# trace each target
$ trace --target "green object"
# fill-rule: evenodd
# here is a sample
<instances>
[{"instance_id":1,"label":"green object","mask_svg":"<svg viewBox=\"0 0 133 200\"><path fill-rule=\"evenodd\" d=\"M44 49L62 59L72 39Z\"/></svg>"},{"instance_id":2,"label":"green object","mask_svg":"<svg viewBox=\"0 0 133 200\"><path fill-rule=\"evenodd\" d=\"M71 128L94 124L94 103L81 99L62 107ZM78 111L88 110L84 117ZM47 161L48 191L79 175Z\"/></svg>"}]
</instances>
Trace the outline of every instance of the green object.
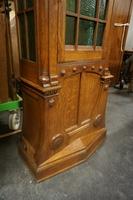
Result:
<instances>
[{"instance_id":1,"label":"green object","mask_svg":"<svg viewBox=\"0 0 133 200\"><path fill-rule=\"evenodd\" d=\"M83 15L93 17L95 18L96 16L97 1L95 0L81 0L80 9L80 13Z\"/></svg>"},{"instance_id":2,"label":"green object","mask_svg":"<svg viewBox=\"0 0 133 200\"><path fill-rule=\"evenodd\" d=\"M97 37L96 46L102 46L103 40L104 35L105 25L104 23L99 23L98 26L98 32Z\"/></svg>"},{"instance_id":3,"label":"green object","mask_svg":"<svg viewBox=\"0 0 133 200\"><path fill-rule=\"evenodd\" d=\"M104 20L106 18L106 14L108 1L106 0L101 0L100 3L99 14L99 18Z\"/></svg>"},{"instance_id":4,"label":"green object","mask_svg":"<svg viewBox=\"0 0 133 200\"><path fill-rule=\"evenodd\" d=\"M65 41L66 45L74 45L75 43L75 32L76 22L76 18L71 16L67 16L66 19L66 43Z\"/></svg>"},{"instance_id":5,"label":"green object","mask_svg":"<svg viewBox=\"0 0 133 200\"><path fill-rule=\"evenodd\" d=\"M76 0L67 0L67 11L70 11L75 13L76 11Z\"/></svg>"},{"instance_id":6,"label":"green object","mask_svg":"<svg viewBox=\"0 0 133 200\"><path fill-rule=\"evenodd\" d=\"M79 39L78 43L79 45L83 45L92 46L93 44L94 39L94 35L96 23L93 21L88 20L80 19L79 28Z\"/></svg>"},{"instance_id":7,"label":"green object","mask_svg":"<svg viewBox=\"0 0 133 200\"><path fill-rule=\"evenodd\" d=\"M22 105L22 98L18 95L17 94L18 99L16 100L6 102L2 103L0 103L0 112L9 111L20 109L20 108Z\"/></svg>"}]
</instances>

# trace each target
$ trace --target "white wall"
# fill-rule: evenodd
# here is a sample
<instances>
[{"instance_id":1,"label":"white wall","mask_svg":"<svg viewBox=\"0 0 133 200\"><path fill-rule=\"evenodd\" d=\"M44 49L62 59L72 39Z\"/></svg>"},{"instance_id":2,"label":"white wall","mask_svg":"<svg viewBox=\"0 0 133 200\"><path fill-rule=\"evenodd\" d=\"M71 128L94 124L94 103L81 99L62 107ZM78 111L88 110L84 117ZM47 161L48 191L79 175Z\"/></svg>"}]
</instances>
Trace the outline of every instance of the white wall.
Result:
<instances>
[{"instance_id":1,"label":"white wall","mask_svg":"<svg viewBox=\"0 0 133 200\"><path fill-rule=\"evenodd\" d=\"M133 13L132 11L131 21L130 19L130 24L128 32L127 39L126 43L125 50L129 51L133 51Z\"/></svg>"}]
</instances>

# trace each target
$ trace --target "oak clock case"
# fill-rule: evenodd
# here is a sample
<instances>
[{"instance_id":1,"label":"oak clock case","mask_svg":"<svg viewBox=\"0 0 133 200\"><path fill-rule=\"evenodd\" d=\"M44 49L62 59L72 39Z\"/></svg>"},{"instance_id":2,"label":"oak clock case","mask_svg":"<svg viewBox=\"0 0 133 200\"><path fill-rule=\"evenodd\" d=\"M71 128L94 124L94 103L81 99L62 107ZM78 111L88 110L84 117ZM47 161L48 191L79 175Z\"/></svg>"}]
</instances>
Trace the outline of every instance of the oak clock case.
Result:
<instances>
[{"instance_id":1,"label":"oak clock case","mask_svg":"<svg viewBox=\"0 0 133 200\"><path fill-rule=\"evenodd\" d=\"M19 48L20 52L21 86L24 102L24 116L23 131L19 147L21 153L36 177L37 181L41 181L59 173L76 165L87 159L97 148L104 140L106 133L105 123L104 123L108 89L111 76L108 67L108 63L105 58L108 48L107 49L108 34L110 22L109 21L111 13L112 1L99 0L88 1L90 0L42 0L38 1L26 0L15 0L16 10L16 15L18 27Z\"/></svg>"}]
</instances>

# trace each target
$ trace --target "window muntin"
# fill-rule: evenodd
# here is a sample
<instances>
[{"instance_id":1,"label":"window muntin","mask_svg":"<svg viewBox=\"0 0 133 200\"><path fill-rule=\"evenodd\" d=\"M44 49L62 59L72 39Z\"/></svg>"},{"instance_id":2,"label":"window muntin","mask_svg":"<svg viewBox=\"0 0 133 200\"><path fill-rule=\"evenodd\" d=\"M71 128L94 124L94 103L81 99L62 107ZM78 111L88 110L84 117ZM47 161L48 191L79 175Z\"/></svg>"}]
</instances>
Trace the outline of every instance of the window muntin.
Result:
<instances>
[{"instance_id":1,"label":"window muntin","mask_svg":"<svg viewBox=\"0 0 133 200\"><path fill-rule=\"evenodd\" d=\"M65 44L68 45L73 45L75 49L80 48L80 46L84 46L94 48L97 46L103 46L105 28L106 26L106 16L107 12L108 0L66 0L66 39ZM75 22L73 23L68 23L71 22L67 19L72 17Z\"/></svg>"},{"instance_id":2,"label":"window muntin","mask_svg":"<svg viewBox=\"0 0 133 200\"><path fill-rule=\"evenodd\" d=\"M33 0L17 0L17 13L19 26L19 30L20 46L20 51L21 51L20 55L21 59L25 59L36 62L36 50L35 33L35 27L34 10L34 5Z\"/></svg>"}]
</instances>

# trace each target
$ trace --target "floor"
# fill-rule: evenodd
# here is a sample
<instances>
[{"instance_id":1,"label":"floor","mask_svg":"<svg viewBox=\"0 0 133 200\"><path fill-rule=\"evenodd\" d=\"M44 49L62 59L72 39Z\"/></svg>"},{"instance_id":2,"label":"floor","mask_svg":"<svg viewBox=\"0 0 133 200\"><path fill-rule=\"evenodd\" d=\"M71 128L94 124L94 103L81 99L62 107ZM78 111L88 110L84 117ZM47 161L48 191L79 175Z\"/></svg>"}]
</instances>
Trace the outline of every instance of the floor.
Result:
<instances>
[{"instance_id":1,"label":"floor","mask_svg":"<svg viewBox=\"0 0 133 200\"><path fill-rule=\"evenodd\" d=\"M133 200L133 94L129 94L125 91L120 92L115 89L111 89L110 92L107 111L106 123L108 131L107 138L103 145L89 160L78 166L66 172L56 176L44 182L37 184L24 163L18 154L17 149L17 136L13 136L6 139L0 140L0 200L71 200Z\"/></svg>"}]
</instances>

